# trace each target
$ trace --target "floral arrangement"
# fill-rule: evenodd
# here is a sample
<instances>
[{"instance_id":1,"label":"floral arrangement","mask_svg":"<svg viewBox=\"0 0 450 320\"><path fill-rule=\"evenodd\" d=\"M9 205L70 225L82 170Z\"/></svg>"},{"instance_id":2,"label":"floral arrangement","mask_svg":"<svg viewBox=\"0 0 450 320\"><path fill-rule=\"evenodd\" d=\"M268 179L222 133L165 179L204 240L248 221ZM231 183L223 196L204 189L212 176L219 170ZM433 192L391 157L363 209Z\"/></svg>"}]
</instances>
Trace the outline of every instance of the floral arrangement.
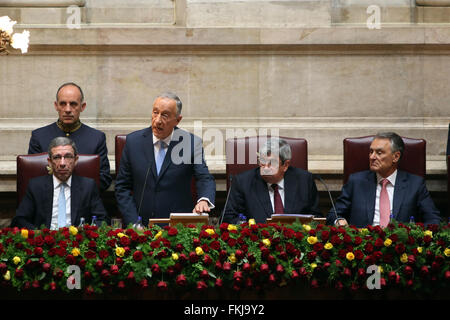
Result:
<instances>
[{"instance_id":1,"label":"floral arrangement","mask_svg":"<svg viewBox=\"0 0 450 320\"><path fill-rule=\"evenodd\" d=\"M9 45L15 49L20 49L22 53L26 53L28 50L29 39L30 33L29 31L25 30L21 33L13 33L13 27L17 22L12 20L7 16L2 16L0 19L0 54L7 54L9 53L7 49Z\"/></svg>"},{"instance_id":2,"label":"floral arrangement","mask_svg":"<svg viewBox=\"0 0 450 320\"><path fill-rule=\"evenodd\" d=\"M79 266L81 287L87 295L130 288L156 288L160 290L202 291L208 288L224 288L238 291L246 289L262 291L277 287L302 283L312 288L330 288L355 291L367 289L368 267L375 264L379 272L381 289L388 287L399 287L424 292L450 288L450 224L432 225L426 228L421 224L402 224L394 221L385 229L370 226L364 229L336 227L314 223L307 225L296 223L286 226L275 224L256 224L252 221L238 226L224 223L218 228L207 225L192 225L161 228L157 226L142 230L132 229L113 229L107 226L100 227L87 225L77 228L73 226L54 231L48 229L32 230L7 228L0 230L0 287L12 287L19 291L36 288L53 291L71 292L67 283L72 281L68 266Z\"/></svg>"}]
</instances>

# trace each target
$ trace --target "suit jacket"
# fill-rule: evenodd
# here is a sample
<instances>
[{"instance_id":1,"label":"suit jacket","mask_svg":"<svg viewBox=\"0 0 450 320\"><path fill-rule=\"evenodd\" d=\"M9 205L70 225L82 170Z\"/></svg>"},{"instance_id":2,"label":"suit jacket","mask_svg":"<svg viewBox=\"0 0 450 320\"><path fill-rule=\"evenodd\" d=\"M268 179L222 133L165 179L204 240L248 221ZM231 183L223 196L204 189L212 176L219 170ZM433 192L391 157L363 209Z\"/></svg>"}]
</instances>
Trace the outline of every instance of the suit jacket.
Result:
<instances>
[{"instance_id":1,"label":"suit jacket","mask_svg":"<svg viewBox=\"0 0 450 320\"><path fill-rule=\"evenodd\" d=\"M110 185L112 181L112 178L110 174L110 164L107 156L108 152L106 144L106 138L104 133L96 129L90 127L81 123L81 127L77 130L69 135L68 137L74 141L80 154L98 154L100 157L100 190L105 191ZM53 138L66 136L66 133L59 128L55 122L49 125L33 130L30 140L28 154L32 154L46 152L48 151L48 146Z\"/></svg>"},{"instance_id":2,"label":"suit jacket","mask_svg":"<svg viewBox=\"0 0 450 320\"><path fill-rule=\"evenodd\" d=\"M123 150L115 186L116 199L125 224L135 223L141 215L143 224L147 226L149 218L168 218L171 213L193 212L194 204L191 193L191 186L192 178L195 178L198 199L203 197L208 198L213 204L215 199L215 182L213 177L209 172L203 157L202 143L199 138L181 129L175 128L159 176L157 176L152 131L151 127L128 134L126 139L126 143Z\"/></svg>"},{"instance_id":3,"label":"suit jacket","mask_svg":"<svg viewBox=\"0 0 450 320\"><path fill-rule=\"evenodd\" d=\"M411 216L414 216L416 222L420 221L426 224L440 224L440 213L436 208L427 189L423 178L398 169L394 190L394 195L392 213L395 220L402 222L409 222ZM335 205L338 217L342 217L346 219L348 223L357 227L365 227L373 224L376 196L376 190L377 184L376 173L371 171L363 171L350 175L347 184L343 186L341 195L337 200ZM327 223L333 224L336 218L333 208L328 213Z\"/></svg>"},{"instance_id":4,"label":"suit jacket","mask_svg":"<svg viewBox=\"0 0 450 320\"><path fill-rule=\"evenodd\" d=\"M26 193L17 210L10 226L15 227L31 229L38 229L43 225L50 229L52 215L53 197L53 180L52 175L47 175L34 178L29 181ZM72 174L71 192L71 221L72 225L78 226L80 222L80 218L84 217L86 222L90 222L92 216L96 216L98 222L104 221L107 215L99 195L99 192L95 181L89 178L73 175Z\"/></svg>"},{"instance_id":5,"label":"suit jacket","mask_svg":"<svg viewBox=\"0 0 450 320\"><path fill-rule=\"evenodd\" d=\"M267 184L261 177L259 168L255 168L244 172L234 177L230 190L229 198L225 208L224 219L225 222L236 224L240 213L244 214L248 219L254 219L258 223L265 223L267 218L271 217L273 210L270 198ZM298 168L289 167L284 176L284 187L285 191L284 200L284 212L287 214L313 214L317 216L322 216L318 206L319 200L317 190L311 173Z\"/></svg>"}]
</instances>

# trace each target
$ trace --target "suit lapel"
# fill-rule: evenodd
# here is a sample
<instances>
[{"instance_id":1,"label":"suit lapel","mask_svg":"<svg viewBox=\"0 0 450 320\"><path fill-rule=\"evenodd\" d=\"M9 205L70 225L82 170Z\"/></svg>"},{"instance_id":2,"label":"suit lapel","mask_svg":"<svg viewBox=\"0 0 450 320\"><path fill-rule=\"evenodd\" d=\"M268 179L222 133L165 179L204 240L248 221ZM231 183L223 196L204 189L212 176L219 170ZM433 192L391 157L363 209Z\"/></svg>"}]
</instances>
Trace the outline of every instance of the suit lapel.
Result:
<instances>
[{"instance_id":1,"label":"suit lapel","mask_svg":"<svg viewBox=\"0 0 450 320\"><path fill-rule=\"evenodd\" d=\"M367 191L366 193L362 193L366 195L366 209L367 207L366 213L368 224L372 224L373 223L375 207L376 195L377 182L376 181L376 174L373 172L369 172L367 176L366 185L365 187Z\"/></svg>"},{"instance_id":2,"label":"suit lapel","mask_svg":"<svg viewBox=\"0 0 450 320\"><path fill-rule=\"evenodd\" d=\"M257 200L260 202L261 206L264 210L266 217L271 217L273 210L269 195L268 187L267 184L262 178L259 173L259 169L255 169L255 178L253 179L252 186L256 192L255 192Z\"/></svg>"},{"instance_id":3,"label":"suit lapel","mask_svg":"<svg viewBox=\"0 0 450 320\"><path fill-rule=\"evenodd\" d=\"M152 131L151 126L149 129L144 131L143 136L145 149L144 147L144 154L146 162L151 168L151 171L154 177L157 178L157 174L156 167L154 150L153 139ZM147 166L146 169L148 168Z\"/></svg>"},{"instance_id":4,"label":"suit lapel","mask_svg":"<svg viewBox=\"0 0 450 320\"><path fill-rule=\"evenodd\" d=\"M298 188L298 181L292 173L290 169L290 167L286 172L284 176L284 212L287 213L295 213L294 211L294 207L296 191Z\"/></svg>"},{"instance_id":5,"label":"suit lapel","mask_svg":"<svg viewBox=\"0 0 450 320\"><path fill-rule=\"evenodd\" d=\"M43 196L43 207L44 205L43 211L45 215L45 224L48 228L49 227L51 226L51 222L53 210L53 200L54 192L53 181L53 177L52 175L48 175L44 185Z\"/></svg>"},{"instance_id":6,"label":"suit lapel","mask_svg":"<svg viewBox=\"0 0 450 320\"><path fill-rule=\"evenodd\" d=\"M393 217L396 218L400 210L402 204L406 189L407 185L407 177L404 173L404 172L397 170L397 175L394 190L393 208L392 211Z\"/></svg>"}]
</instances>

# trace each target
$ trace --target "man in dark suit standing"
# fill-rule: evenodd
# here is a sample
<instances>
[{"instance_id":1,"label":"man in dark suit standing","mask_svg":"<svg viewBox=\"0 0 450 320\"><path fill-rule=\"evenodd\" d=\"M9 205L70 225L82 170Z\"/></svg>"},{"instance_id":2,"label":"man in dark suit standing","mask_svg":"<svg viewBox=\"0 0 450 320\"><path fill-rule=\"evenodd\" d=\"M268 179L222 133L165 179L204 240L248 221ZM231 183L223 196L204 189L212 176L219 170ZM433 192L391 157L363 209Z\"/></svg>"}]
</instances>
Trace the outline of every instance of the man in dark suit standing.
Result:
<instances>
[{"instance_id":1,"label":"man in dark suit standing","mask_svg":"<svg viewBox=\"0 0 450 320\"><path fill-rule=\"evenodd\" d=\"M17 210L16 215L13 219L11 226L15 227L31 229L38 229L43 225L54 230L71 225L79 226L81 216L90 224L93 215L97 217L97 222L103 222L107 215L100 198L96 183L93 179L73 175L72 173L78 160L78 155L75 143L68 138L64 137L57 137L50 142L49 147L49 152L48 163L52 170L52 175L37 177L30 180L27 189L26 193Z\"/></svg>"},{"instance_id":2,"label":"man in dark suit standing","mask_svg":"<svg viewBox=\"0 0 450 320\"><path fill-rule=\"evenodd\" d=\"M394 132L378 133L371 144L369 156L370 171L363 171L350 175L348 182L343 186L341 195L336 202L336 213L332 208L329 212L327 221L329 224L344 225L350 224L360 228L369 225L379 225L386 228L391 218L401 222L409 222L411 217L426 224L440 224L440 213L436 208L427 189L423 178L397 169L404 150L404 143L401 137Z\"/></svg>"},{"instance_id":3,"label":"man in dark suit standing","mask_svg":"<svg viewBox=\"0 0 450 320\"><path fill-rule=\"evenodd\" d=\"M209 212L214 207L215 195L215 182L204 160L202 142L199 138L177 127L182 118L181 114L182 104L179 98L173 93L165 93L156 98L153 105L151 127L130 133L127 137L121 159L115 186L117 203L122 214L125 225L137 222L140 215L145 226L150 218L168 218L173 213L194 212L198 213ZM195 179L197 196L195 208L191 193L191 183L193 176Z\"/></svg>"},{"instance_id":4,"label":"man in dark suit standing","mask_svg":"<svg viewBox=\"0 0 450 320\"><path fill-rule=\"evenodd\" d=\"M234 177L230 190L228 202L225 209L224 218L225 222L236 224L239 219L239 214L243 214L249 219L254 219L258 223L265 223L267 218L270 218L272 214L312 214L318 216L322 216L318 207L319 198L312 174L302 169L290 167L291 149L288 143L282 139L270 138L259 151L258 158L259 168L248 170Z\"/></svg>"},{"instance_id":5,"label":"man in dark suit standing","mask_svg":"<svg viewBox=\"0 0 450 320\"><path fill-rule=\"evenodd\" d=\"M57 90L56 99L54 106L59 116L56 122L33 131L30 140L28 154L33 154L46 152L49 144L53 138L62 136L69 137L76 143L80 154L98 154L100 157L100 181L101 183L100 190L105 191L110 185L112 181L109 162L107 157L108 153L105 134L80 122L80 113L84 111L86 106L82 89L74 83L65 83Z\"/></svg>"}]
</instances>

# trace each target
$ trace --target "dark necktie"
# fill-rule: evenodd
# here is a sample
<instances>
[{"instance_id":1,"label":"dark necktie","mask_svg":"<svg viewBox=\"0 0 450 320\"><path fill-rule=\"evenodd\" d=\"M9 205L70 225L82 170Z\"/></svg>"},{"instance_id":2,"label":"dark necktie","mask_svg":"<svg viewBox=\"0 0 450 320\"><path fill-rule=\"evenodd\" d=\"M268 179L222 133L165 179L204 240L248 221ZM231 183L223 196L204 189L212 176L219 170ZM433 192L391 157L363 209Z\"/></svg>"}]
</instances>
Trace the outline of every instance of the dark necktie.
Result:
<instances>
[{"instance_id":1,"label":"dark necktie","mask_svg":"<svg viewBox=\"0 0 450 320\"><path fill-rule=\"evenodd\" d=\"M276 184L272 184L271 186L274 191L274 213L277 214L283 214L284 212L284 210L282 200L278 188L279 190L279 186Z\"/></svg>"}]
</instances>

